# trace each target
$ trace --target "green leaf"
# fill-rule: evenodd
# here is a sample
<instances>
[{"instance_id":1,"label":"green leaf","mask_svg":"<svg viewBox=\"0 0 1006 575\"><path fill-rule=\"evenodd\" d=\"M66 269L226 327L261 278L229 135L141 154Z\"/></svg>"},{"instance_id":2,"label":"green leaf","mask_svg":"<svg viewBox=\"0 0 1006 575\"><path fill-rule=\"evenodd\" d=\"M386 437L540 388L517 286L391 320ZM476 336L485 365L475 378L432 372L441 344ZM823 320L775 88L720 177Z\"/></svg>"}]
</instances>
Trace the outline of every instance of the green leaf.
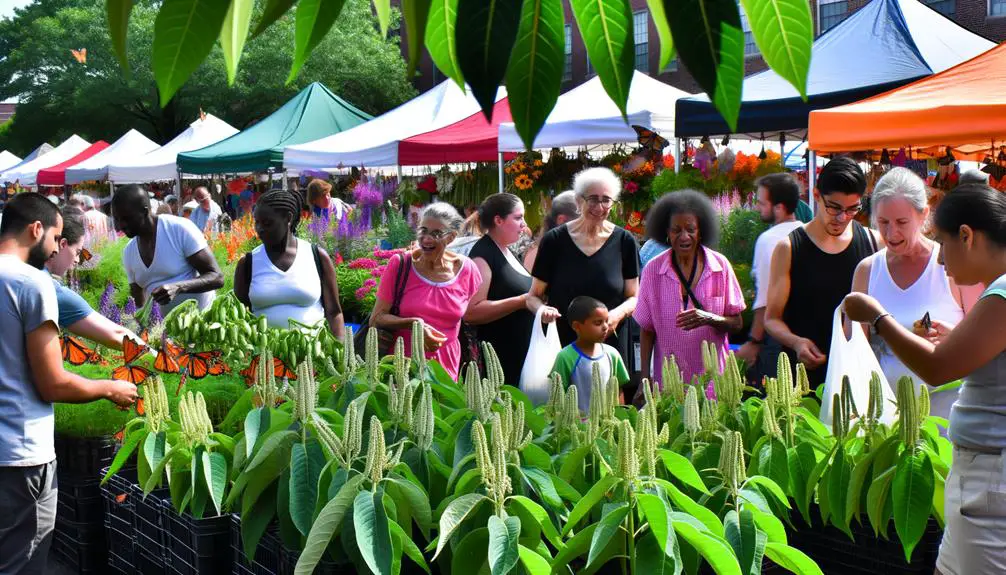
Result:
<instances>
[{"instance_id":1,"label":"green leaf","mask_svg":"<svg viewBox=\"0 0 1006 575\"><path fill-rule=\"evenodd\" d=\"M231 0L220 35L220 43L222 48L228 79L228 84L233 86L238 66L249 31L254 0Z\"/></svg>"},{"instance_id":2,"label":"green leaf","mask_svg":"<svg viewBox=\"0 0 1006 575\"><path fill-rule=\"evenodd\" d=\"M518 539L520 535L521 525L518 517L512 516L502 519L495 515L491 515L488 522L489 541L488 548L488 558L492 575L504 575L510 572L516 565L519 558L518 549Z\"/></svg>"},{"instance_id":3,"label":"green leaf","mask_svg":"<svg viewBox=\"0 0 1006 575\"><path fill-rule=\"evenodd\" d=\"M570 513L562 533L566 535L605 497L606 493L621 480L613 475L607 475L592 486L589 490L574 507Z\"/></svg>"},{"instance_id":4,"label":"green leaf","mask_svg":"<svg viewBox=\"0 0 1006 575\"><path fill-rule=\"evenodd\" d=\"M880 474L875 476L867 494L867 511L869 520L877 535L884 534L886 535L890 516L887 512L887 499L889 495L891 484L895 471L896 467L891 467Z\"/></svg>"},{"instance_id":5,"label":"green leaf","mask_svg":"<svg viewBox=\"0 0 1006 575\"><path fill-rule=\"evenodd\" d=\"M299 0L296 12L295 52L292 67L286 83L291 84L313 49L317 46L335 23L343 7L345 0Z\"/></svg>"},{"instance_id":6,"label":"green leaf","mask_svg":"<svg viewBox=\"0 0 1006 575\"><path fill-rule=\"evenodd\" d=\"M116 453L115 457L108 469L108 471L102 479L101 484L103 485L109 480L111 476L118 472L137 448L140 443L150 436L149 432L143 430L131 434L127 436L123 444Z\"/></svg>"},{"instance_id":7,"label":"green leaf","mask_svg":"<svg viewBox=\"0 0 1006 575\"><path fill-rule=\"evenodd\" d=\"M665 466L670 474L687 486L695 489L705 494L709 494L708 490L694 466L687 458L675 452L664 449L659 452Z\"/></svg>"},{"instance_id":8,"label":"green leaf","mask_svg":"<svg viewBox=\"0 0 1006 575\"><path fill-rule=\"evenodd\" d=\"M771 542L766 544L765 553L771 561L784 568L798 575L823 575L822 571L815 562L802 552L787 545Z\"/></svg>"},{"instance_id":9,"label":"green leaf","mask_svg":"<svg viewBox=\"0 0 1006 575\"><path fill-rule=\"evenodd\" d=\"M305 536L309 533L317 501L318 480L322 469L326 463L325 455L319 443L315 439L306 443L298 442L292 446L290 476L290 515L295 526L300 533Z\"/></svg>"},{"instance_id":10,"label":"green leaf","mask_svg":"<svg viewBox=\"0 0 1006 575\"><path fill-rule=\"evenodd\" d=\"M784 443L778 439L773 439L766 441L759 451L758 467L755 473L767 477L773 481L784 490L788 490L789 486L789 475L787 449Z\"/></svg>"},{"instance_id":11,"label":"green leaf","mask_svg":"<svg viewBox=\"0 0 1006 575\"><path fill-rule=\"evenodd\" d=\"M510 503L518 506L522 508L536 521L550 543L558 549L563 547L562 538L548 515L547 511L537 503L527 497L516 495L509 498Z\"/></svg>"},{"instance_id":12,"label":"green leaf","mask_svg":"<svg viewBox=\"0 0 1006 575\"><path fill-rule=\"evenodd\" d=\"M575 18L586 48L589 60L595 69L606 92L625 117L626 109L635 61L632 9L628 0L570 0Z\"/></svg>"},{"instance_id":13,"label":"green leaf","mask_svg":"<svg viewBox=\"0 0 1006 575\"><path fill-rule=\"evenodd\" d=\"M377 575L387 575L391 573L392 544L387 515L382 501L384 492L379 488L377 492L362 491L355 498L353 507L354 511L354 523L357 543L360 552L370 570Z\"/></svg>"},{"instance_id":14,"label":"green leaf","mask_svg":"<svg viewBox=\"0 0 1006 575\"><path fill-rule=\"evenodd\" d=\"M593 534L597 528L597 524L592 524L577 532L575 536L568 540L565 547L559 550L552 562L552 566L553 572L557 572L567 565L572 560L583 555L588 552L593 538Z\"/></svg>"},{"instance_id":15,"label":"green leaf","mask_svg":"<svg viewBox=\"0 0 1006 575\"><path fill-rule=\"evenodd\" d=\"M355 475L346 482L335 497L330 500L316 518L304 545L304 549L297 562L295 574L300 575L311 575L320 561L337 530L341 525L346 513L360 492L359 488L366 476L360 475Z\"/></svg>"},{"instance_id":16,"label":"green leaf","mask_svg":"<svg viewBox=\"0 0 1006 575\"><path fill-rule=\"evenodd\" d=\"M245 473L249 473L273 455L273 453L288 454L290 449L298 438L298 434L294 431L288 430L281 432L269 435L265 441L245 469Z\"/></svg>"},{"instance_id":17,"label":"green leaf","mask_svg":"<svg viewBox=\"0 0 1006 575\"><path fill-rule=\"evenodd\" d=\"M695 518L711 532L721 537L724 535L724 528L721 522L714 512L704 506L700 505L678 489L678 488L669 482L662 480L656 481L664 490L674 505Z\"/></svg>"},{"instance_id":18,"label":"green leaf","mask_svg":"<svg viewBox=\"0 0 1006 575\"><path fill-rule=\"evenodd\" d=\"M171 446L165 455L156 465L152 465L151 473L144 487L144 496L148 495L152 491L161 483L161 479L164 473L166 465L170 460L171 456L181 451L181 445Z\"/></svg>"},{"instance_id":19,"label":"green leaf","mask_svg":"<svg viewBox=\"0 0 1006 575\"><path fill-rule=\"evenodd\" d=\"M562 507L562 502L549 474L546 473L537 468L528 468L522 467L521 470L524 474L531 482L540 496L543 502L553 507Z\"/></svg>"},{"instance_id":20,"label":"green leaf","mask_svg":"<svg viewBox=\"0 0 1006 575\"><path fill-rule=\"evenodd\" d=\"M847 495L852 473L851 465L846 456L844 446L840 445L834 456L831 468L828 473L828 501L833 524L852 538L846 513Z\"/></svg>"},{"instance_id":21,"label":"green leaf","mask_svg":"<svg viewBox=\"0 0 1006 575\"><path fill-rule=\"evenodd\" d=\"M464 49L458 51L458 62L462 73L487 119L491 121L498 88L504 78L517 35L520 22L522 0L458 0L456 32L456 44Z\"/></svg>"},{"instance_id":22,"label":"green leaf","mask_svg":"<svg viewBox=\"0 0 1006 575\"><path fill-rule=\"evenodd\" d=\"M663 0L646 0L657 31L660 44L660 57L659 70L666 70L674 56L674 45L670 27L664 9Z\"/></svg>"},{"instance_id":23,"label":"green leaf","mask_svg":"<svg viewBox=\"0 0 1006 575\"><path fill-rule=\"evenodd\" d=\"M432 524L432 512L429 499L423 488L406 479L391 476L387 478L404 496L413 512L417 521L421 527L425 528Z\"/></svg>"},{"instance_id":24,"label":"green leaf","mask_svg":"<svg viewBox=\"0 0 1006 575\"><path fill-rule=\"evenodd\" d=\"M240 531L242 542L242 548L249 562L253 560L260 541L276 514L277 489L274 487L265 491L253 507L250 513L240 515Z\"/></svg>"},{"instance_id":25,"label":"green leaf","mask_svg":"<svg viewBox=\"0 0 1006 575\"><path fill-rule=\"evenodd\" d=\"M229 3L218 0L164 0L155 21L152 51L152 65L160 96L161 107L165 106L209 54L220 34Z\"/></svg>"},{"instance_id":26,"label":"green leaf","mask_svg":"<svg viewBox=\"0 0 1006 575\"><path fill-rule=\"evenodd\" d=\"M148 433L144 441L143 450L146 460L152 470L156 469L161 463L166 456L166 450L170 450L166 438L166 433L162 431L158 433Z\"/></svg>"},{"instance_id":27,"label":"green leaf","mask_svg":"<svg viewBox=\"0 0 1006 575\"><path fill-rule=\"evenodd\" d=\"M106 0L106 16L113 49L124 71L128 74L129 66L127 51L128 24L131 11L135 0Z\"/></svg>"},{"instance_id":28,"label":"green leaf","mask_svg":"<svg viewBox=\"0 0 1006 575\"><path fill-rule=\"evenodd\" d=\"M390 25L391 15L391 11L390 0L373 0L373 2L377 16L382 37L387 37L388 30Z\"/></svg>"},{"instance_id":29,"label":"green leaf","mask_svg":"<svg viewBox=\"0 0 1006 575\"><path fill-rule=\"evenodd\" d=\"M622 528L622 523L630 510L628 503L622 503L607 509L604 515L598 523L593 535L588 555L587 567L591 567L608 545L612 538Z\"/></svg>"},{"instance_id":30,"label":"green leaf","mask_svg":"<svg viewBox=\"0 0 1006 575\"><path fill-rule=\"evenodd\" d=\"M863 494L864 485L870 473L877 451L872 451L854 465L850 478L850 482L848 487L845 512L846 516L844 520L848 525L854 515L859 521L861 501L864 499Z\"/></svg>"},{"instance_id":31,"label":"green leaf","mask_svg":"<svg viewBox=\"0 0 1006 575\"><path fill-rule=\"evenodd\" d=\"M755 522L760 530L766 533L769 542L787 544L788 540L784 524L775 515L761 511L753 507L744 508L751 513Z\"/></svg>"},{"instance_id":32,"label":"green leaf","mask_svg":"<svg viewBox=\"0 0 1006 575\"><path fill-rule=\"evenodd\" d=\"M760 487L764 491L771 495L781 504L788 509L791 508L786 495L782 488L773 480L764 476L756 475L747 479L745 485L754 485Z\"/></svg>"},{"instance_id":33,"label":"green leaf","mask_svg":"<svg viewBox=\"0 0 1006 575\"><path fill-rule=\"evenodd\" d=\"M564 20L562 0L524 0L517 39L506 75L507 91L511 112L515 126L527 149L531 149L537 134L541 129L560 95L565 62L565 43Z\"/></svg>"},{"instance_id":34,"label":"green leaf","mask_svg":"<svg viewBox=\"0 0 1006 575\"><path fill-rule=\"evenodd\" d=\"M549 475L558 494L565 500L575 504L577 502L581 499L581 495L576 490L560 477L551 473Z\"/></svg>"},{"instance_id":35,"label":"green leaf","mask_svg":"<svg viewBox=\"0 0 1006 575\"><path fill-rule=\"evenodd\" d=\"M530 443L519 453L526 466L540 469L551 473L552 469L551 458L547 452L536 444Z\"/></svg>"},{"instance_id":36,"label":"green leaf","mask_svg":"<svg viewBox=\"0 0 1006 575\"><path fill-rule=\"evenodd\" d=\"M409 537L398 523L392 521L390 524L391 532L402 541L403 551L415 564L419 566L428 573L430 573L430 569L424 557L422 552L412 539L413 538Z\"/></svg>"},{"instance_id":37,"label":"green leaf","mask_svg":"<svg viewBox=\"0 0 1006 575\"><path fill-rule=\"evenodd\" d=\"M636 495L637 506L642 512L656 541L667 558L673 561L674 565L682 565L681 556L671 517L671 510L666 501L662 498L656 495L645 493L640 493Z\"/></svg>"},{"instance_id":38,"label":"green leaf","mask_svg":"<svg viewBox=\"0 0 1006 575\"><path fill-rule=\"evenodd\" d=\"M451 537L454 532L461 524L483 501L489 500L485 495L472 493L460 496L449 504L442 514L439 523L439 534L437 548L432 560L435 560Z\"/></svg>"},{"instance_id":39,"label":"green leaf","mask_svg":"<svg viewBox=\"0 0 1006 575\"><path fill-rule=\"evenodd\" d=\"M813 500L813 496L822 476L830 468L831 458L838 446L836 445L834 449L823 457L815 466L811 472L807 482L807 490L805 504L808 508ZM827 484L822 484L821 490L823 498L827 492Z\"/></svg>"},{"instance_id":40,"label":"green leaf","mask_svg":"<svg viewBox=\"0 0 1006 575\"><path fill-rule=\"evenodd\" d=\"M805 522L810 523L809 502L817 485L810 485L810 476L817 464L814 448L806 443L799 443L797 446L788 450L788 465L790 481L791 494Z\"/></svg>"},{"instance_id":41,"label":"green leaf","mask_svg":"<svg viewBox=\"0 0 1006 575\"><path fill-rule=\"evenodd\" d=\"M576 475L582 473L584 461L591 451L592 445L589 444L578 447L567 455L563 461L559 471L559 476L568 483L572 483Z\"/></svg>"},{"instance_id":42,"label":"green leaf","mask_svg":"<svg viewBox=\"0 0 1006 575\"><path fill-rule=\"evenodd\" d=\"M267 0L265 8L252 36L254 38L258 36L277 20L281 17L292 7L296 0Z\"/></svg>"},{"instance_id":43,"label":"green leaf","mask_svg":"<svg viewBox=\"0 0 1006 575\"><path fill-rule=\"evenodd\" d=\"M534 551L522 545L518 545L518 551L520 560L525 569L528 571L529 575L550 575L551 571L551 567L547 560Z\"/></svg>"},{"instance_id":44,"label":"green leaf","mask_svg":"<svg viewBox=\"0 0 1006 575\"><path fill-rule=\"evenodd\" d=\"M452 548L451 569L451 574L472 575L491 575L488 560L487 550L489 543L489 536L488 529L481 527L463 535L457 545Z\"/></svg>"},{"instance_id":45,"label":"green leaf","mask_svg":"<svg viewBox=\"0 0 1006 575\"><path fill-rule=\"evenodd\" d=\"M210 497L218 515L220 515L223 498L227 483L227 461L223 454L215 452L211 453L204 451L202 453L202 468L203 474Z\"/></svg>"},{"instance_id":46,"label":"green leaf","mask_svg":"<svg viewBox=\"0 0 1006 575\"><path fill-rule=\"evenodd\" d=\"M767 536L762 532L758 530L752 513L749 509L745 508L738 514L734 509L728 512L725 519L725 531L726 539L733 549L737 557L742 572L751 575L760 575L762 562Z\"/></svg>"},{"instance_id":47,"label":"green leaf","mask_svg":"<svg viewBox=\"0 0 1006 575\"><path fill-rule=\"evenodd\" d=\"M811 56L811 49L814 38L814 25L809 3L803 0L741 0L749 24L757 45L765 62L780 76L794 86L806 102L807 98L806 86Z\"/></svg>"},{"instance_id":48,"label":"green leaf","mask_svg":"<svg viewBox=\"0 0 1006 575\"><path fill-rule=\"evenodd\" d=\"M933 467L930 459L925 453L910 453L906 452L896 466L891 491L895 528L904 549L906 562L911 562L912 552L925 532L932 505L935 483Z\"/></svg>"},{"instance_id":49,"label":"green leaf","mask_svg":"<svg viewBox=\"0 0 1006 575\"><path fill-rule=\"evenodd\" d=\"M432 0L425 32L425 45L436 67L447 77L455 81L459 88L465 91L465 83L458 62L457 46L455 28L456 24L458 0Z\"/></svg>"},{"instance_id":50,"label":"green leaf","mask_svg":"<svg viewBox=\"0 0 1006 575\"><path fill-rule=\"evenodd\" d=\"M741 24L737 0L697 0L684 2L671 0L664 0L664 4L679 56L702 90L707 93L731 130L735 132L740 108L744 66L745 37Z\"/></svg>"},{"instance_id":51,"label":"green leaf","mask_svg":"<svg viewBox=\"0 0 1006 575\"><path fill-rule=\"evenodd\" d=\"M702 533L693 525L685 521L675 523L675 531L704 558L718 575L741 575L741 570L736 556L732 548L725 540Z\"/></svg>"}]
</instances>

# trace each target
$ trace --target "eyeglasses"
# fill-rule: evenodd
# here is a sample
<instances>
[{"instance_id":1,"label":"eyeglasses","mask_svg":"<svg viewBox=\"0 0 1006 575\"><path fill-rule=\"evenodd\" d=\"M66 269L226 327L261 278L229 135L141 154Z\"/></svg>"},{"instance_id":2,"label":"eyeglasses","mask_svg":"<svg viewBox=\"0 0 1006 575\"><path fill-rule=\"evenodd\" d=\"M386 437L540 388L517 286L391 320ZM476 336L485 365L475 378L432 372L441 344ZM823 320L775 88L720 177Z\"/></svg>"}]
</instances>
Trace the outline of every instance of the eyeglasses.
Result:
<instances>
[{"instance_id":1,"label":"eyeglasses","mask_svg":"<svg viewBox=\"0 0 1006 575\"><path fill-rule=\"evenodd\" d=\"M592 195L586 197L585 200L588 205L595 207L599 205L608 208L612 206L617 201L612 198L607 196L600 196Z\"/></svg>"},{"instance_id":2,"label":"eyeglasses","mask_svg":"<svg viewBox=\"0 0 1006 575\"><path fill-rule=\"evenodd\" d=\"M416 234L418 239L424 236L428 236L437 241L440 241L447 237L452 232L444 230L428 230L425 228L419 228Z\"/></svg>"},{"instance_id":3,"label":"eyeglasses","mask_svg":"<svg viewBox=\"0 0 1006 575\"><path fill-rule=\"evenodd\" d=\"M831 204L827 202L824 202L825 209L828 214L832 216L838 216L843 213L850 218L854 217L862 211L863 206L860 204L846 208L839 205Z\"/></svg>"}]
</instances>

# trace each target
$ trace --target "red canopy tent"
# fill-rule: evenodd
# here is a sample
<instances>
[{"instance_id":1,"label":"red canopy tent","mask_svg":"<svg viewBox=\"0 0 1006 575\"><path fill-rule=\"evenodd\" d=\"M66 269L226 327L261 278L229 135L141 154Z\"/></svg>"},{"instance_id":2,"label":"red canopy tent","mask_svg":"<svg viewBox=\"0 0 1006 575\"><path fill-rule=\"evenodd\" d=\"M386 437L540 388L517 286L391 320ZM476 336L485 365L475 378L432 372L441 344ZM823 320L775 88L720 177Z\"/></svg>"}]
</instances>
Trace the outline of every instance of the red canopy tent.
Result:
<instances>
[{"instance_id":1,"label":"red canopy tent","mask_svg":"<svg viewBox=\"0 0 1006 575\"><path fill-rule=\"evenodd\" d=\"M491 124L487 121L481 111L455 123L436 130L414 136L399 142L398 156L400 165L436 165L448 163L493 162L498 160L498 142L499 124L512 121L508 98L503 98L494 104Z\"/></svg>"},{"instance_id":2,"label":"red canopy tent","mask_svg":"<svg viewBox=\"0 0 1006 575\"><path fill-rule=\"evenodd\" d=\"M71 167L93 156L109 147L110 144L102 140L94 143L75 156L63 162L39 171L36 180L36 185L43 186L59 186L65 184L65 172L68 167Z\"/></svg>"}]
</instances>

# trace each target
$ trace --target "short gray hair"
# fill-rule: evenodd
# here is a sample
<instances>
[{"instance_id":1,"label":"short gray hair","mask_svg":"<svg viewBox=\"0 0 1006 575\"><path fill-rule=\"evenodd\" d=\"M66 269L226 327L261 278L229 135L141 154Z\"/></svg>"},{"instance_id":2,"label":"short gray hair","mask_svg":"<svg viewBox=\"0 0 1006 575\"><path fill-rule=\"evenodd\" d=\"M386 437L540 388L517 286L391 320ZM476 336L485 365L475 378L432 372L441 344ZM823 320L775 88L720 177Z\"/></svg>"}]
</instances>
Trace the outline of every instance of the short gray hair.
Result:
<instances>
[{"instance_id":1,"label":"short gray hair","mask_svg":"<svg viewBox=\"0 0 1006 575\"><path fill-rule=\"evenodd\" d=\"M442 223L446 229L454 233L460 233L464 220L455 208L449 203L437 201L428 205L422 210L420 217L420 222L428 218L436 219Z\"/></svg>"},{"instance_id":2,"label":"short gray hair","mask_svg":"<svg viewBox=\"0 0 1006 575\"><path fill-rule=\"evenodd\" d=\"M958 185L975 184L989 185L989 174L973 169L963 172L960 176Z\"/></svg>"},{"instance_id":3,"label":"short gray hair","mask_svg":"<svg viewBox=\"0 0 1006 575\"><path fill-rule=\"evenodd\" d=\"M899 167L894 167L878 180L871 195L871 211L875 220L877 207L884 201L898 197L903 197L921 214L928 205L928 194L925 182L916 174L907 168Z\"/></svg>"},{"instance_id":4,"label":"short gray hair","mask_svg":"<svg viewBox=\"0 0 1006 575\"><path fill-rule=\"evenodd\" d=\"M595 167L586 169L576 174L573 183L573 189L577 197L582 199L586 198L588 191L596 186L602 186L608 189L612 194L612 198L617 200L621 191L621 182L617 175L610 169L602 167Z\"/></svg>"},{"instance_id":5,"label":"short gray hair","mask_svg":"<svg viewBox=\"0 0 1006 575\"><path fill-rule=\"evenodd\" d=\"M573 190L567 190L555 196L552 201L550 213L553 219L563 215L570 219L575 219L579 214L579 209L576 202L576 195Z\"/></svg>"},{"instance_id":6,"label":"short gray hair","mask_svg":"<svg viewBox=\"0 0 1006 575\"><path fill-rule=\"evenodd\" d=\"M83 210L90 210L95 208L95 204L94 200L91 196L82 193L78 193L71 196L70 201L75 203L79 203Z\"/></svg>"}]
</instances>

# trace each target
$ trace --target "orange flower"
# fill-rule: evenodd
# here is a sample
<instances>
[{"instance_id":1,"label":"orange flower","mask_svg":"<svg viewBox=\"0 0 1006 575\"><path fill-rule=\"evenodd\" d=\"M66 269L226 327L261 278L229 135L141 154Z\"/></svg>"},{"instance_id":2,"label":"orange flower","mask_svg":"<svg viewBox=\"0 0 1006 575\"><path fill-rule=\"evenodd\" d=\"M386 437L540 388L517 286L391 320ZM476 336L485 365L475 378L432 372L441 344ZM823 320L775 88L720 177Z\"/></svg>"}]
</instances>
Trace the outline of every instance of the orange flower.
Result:
<instances>
[{"instance_id":1,"label":"orange flower","mask_svg":"<svg viewBox=\"0 0 1006 575\"><path fill-rule=\"evenodd\" d=\"M533 185L533 180L525 174L521 174L514 180L514 184L518 189L522 190L526 190L530 189Z\"/></svg>"}]
</instances>

